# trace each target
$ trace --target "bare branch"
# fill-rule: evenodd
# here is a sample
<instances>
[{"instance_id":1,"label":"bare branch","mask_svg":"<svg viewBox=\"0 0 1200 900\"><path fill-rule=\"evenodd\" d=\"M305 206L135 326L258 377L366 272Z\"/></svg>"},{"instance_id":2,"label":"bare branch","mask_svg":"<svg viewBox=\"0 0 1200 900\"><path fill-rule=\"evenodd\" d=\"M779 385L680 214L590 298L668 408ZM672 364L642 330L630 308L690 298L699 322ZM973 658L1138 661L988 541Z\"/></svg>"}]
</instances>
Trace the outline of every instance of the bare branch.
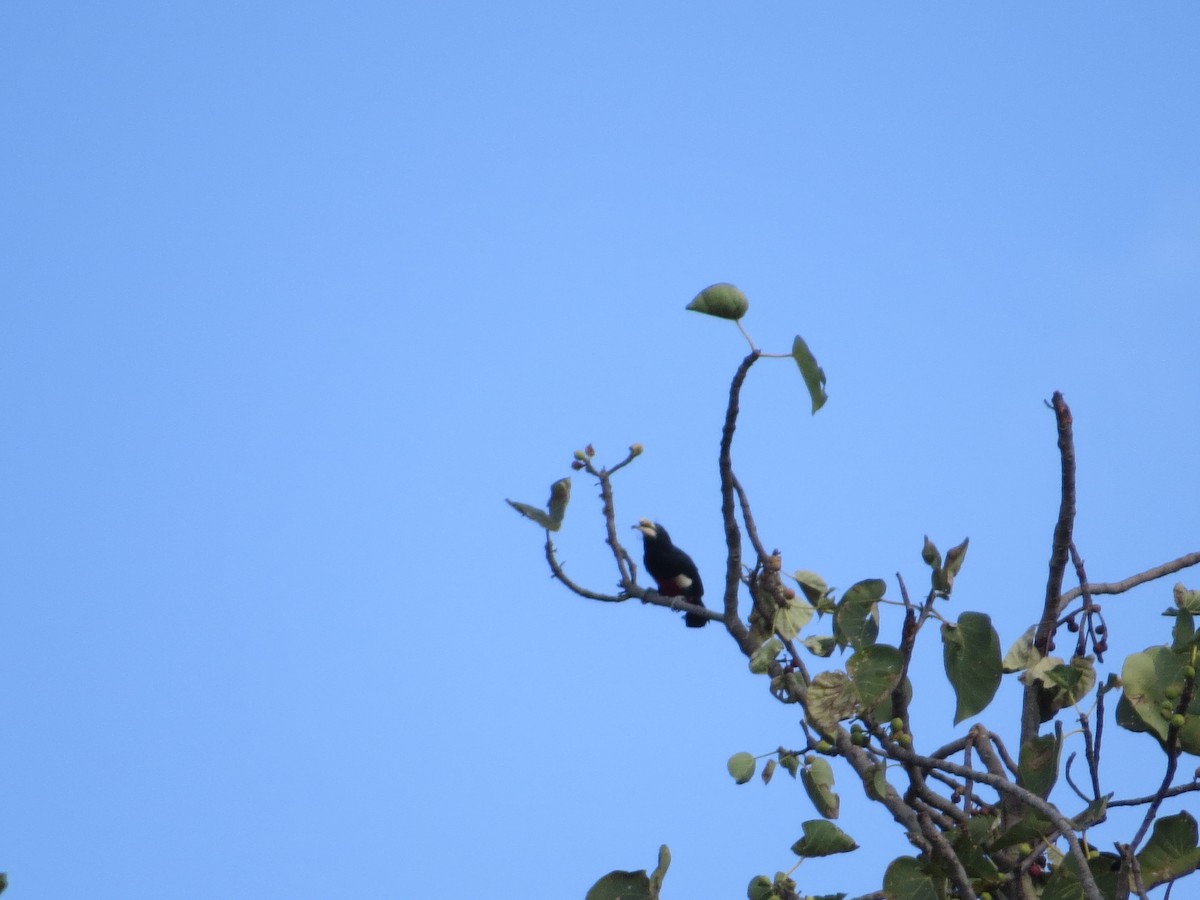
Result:
<instances>
[{"instance_id":1,"label":"bare branch","mask_svg":"<svg viewBox=\"0 0 1200 900\"><path fill-rule=\"evenodd\" d=\"M752 514L747 495L739 480L733 475L733 484L736 492L748 535L759 559L764 563L767 559L768 555L759 537L755 521Z\"/></svg>"},{"instance_id":2,"label":"bare branch","mask_svg":"<svg viewBox=\"0 0 1200 900\"><path fill-rule=\"evenodd\" d=\"M688 602L680 598L666 597L654 590L642 588L635 584L630 584L623 593L616 595L598 593L585 588L572 581L566 574L557 558L552 541L548 538L546 544L546 557L554 577L563 583L572 592L582 597L603 602L624 602L631 599L637 599L645 604L658 606L718 621L722 618L721 613Z\"/></svg>"},{"instance_id":3,"label":"bare branch","mask_svg":"<svg viewBox=\"0 0 1200 900\"><path fill-rule=\"evenodd\" d=\"M546 558L553 575L569 589L577 595L590 599L606 602L622 602L630 598L628 594L616 595L610 595L594 592L576 584L568 577L557 559L554 546L548 532L545 547Z\"/></svg>"},{"instance_id":4,"label":"bare branch","mask_svg":"<svg viewBox=\"0 0 1200 900\"><path fill-rule=\"evenodd\" d=\"M898 759L921 767L941 769L964 778L970 776L1004 794L1012 796L1022 804L1035 809L1047 818L1067 841L1071 852L1079 867L1079 875L1086 900L1104 900L1089 868L1086 854L1078 839L1072 822L1056 807L1037 795L1003 777L971 769L948 761L922 756L902 748L897 748L894 754Z\"/></svg>"},{"instance_id":5,"label":"bare branch","mask_svg":"<svg viewBox=\"0 0 1200 900\"><path fill-rule=\"evenodd\" d=\"M1111 595L1123 593L1143 584L1169 575L1200 563L1200 551L1196 551L1129 577L1119 582L1107 583L1088 583L1088 591L1093 595ZM1062 594L1058 601L1057 612L1061 612L1068 605L1083 594L1081 587L1076 587Z\"/></svg>"},{"instance_id":6,"label":"bare branch","mask_svg":"<svg viewBox=\"0 0 1200 900\"><path fill-rule=\"evenodd\" d=\"M967 874L958 855L942 833L934 824L927 813L923 812L918 816L922 832L933 848L933 852L949 869L950 876L958 891L958 895L966 900L978 900Z\"/></svg>"},{"instance_id":7,"label":"bare branch","mask_svg":"<svg viewBox=\"0 0 1200 900\"><path fill-rule=\"evenodd\" d=\"M741 533L735 515L734 495L735 491L731 457L732 442L738 417L740 391L750 368L761 354L758 350L753 350L742 362L737 370L731 383L725 422L723 427L719 458L722 504L721 508L727 547L727 561L724 598L724 621L727 629L747 655L754 653L748 631L739 618L738 601L742 563Z\"/></svg>"},{"instance_id":8,"label":"bare branch","mask_svg":"<svg viewBox=\"0 0 1200 900\"><path fill-rule=\"evenodd\" d=\"M1107 804L1109 808L1124 806L1137 806L1151 803L1160 798L1166 799L1183 794L1200 791L1200 781L1194 781L1188 784L1175 786L1164 791L1142 797L1119 800L1112 800Z\"/></svg>"},{"instance_id":9,"label":"bare branch","mask_svg":"<svg viewBox=\"0 0 1200 900\"><path fill-rule=\"evenodd\" d=\"M1045 599L1033 643L1040 655L1046 656L1056 626L1064 573L1067 565L1076 509L1076 465L1073 438L1073 418L1061 392L1055 391L1050 405L1056 416L1061 473L1060 506L1058 517L1054 528ZM1020 737L1021 747L1037 736L1041 720L1038 698L1039 684L1032 679L1024 690Z\"/></svg>"},{"instance_id":10,"label":"bare branch","mask_svg":"<svg viewBox=\"0 0 1200 900\"><path fill-rule=\"evenodd\" d=\"M1044 656L1058 615L1058 601L1062 593L1062 582L1068 560L1076 509L1076 464L1073 437L1073 421L1071 413L1061 393L1056 391L1052 399L1052 407L1056 417L1061 467L1061 494L1059 515L1055 525L1043 613L1035 638L1035 646Z\"/></svg>"}]
</instances>

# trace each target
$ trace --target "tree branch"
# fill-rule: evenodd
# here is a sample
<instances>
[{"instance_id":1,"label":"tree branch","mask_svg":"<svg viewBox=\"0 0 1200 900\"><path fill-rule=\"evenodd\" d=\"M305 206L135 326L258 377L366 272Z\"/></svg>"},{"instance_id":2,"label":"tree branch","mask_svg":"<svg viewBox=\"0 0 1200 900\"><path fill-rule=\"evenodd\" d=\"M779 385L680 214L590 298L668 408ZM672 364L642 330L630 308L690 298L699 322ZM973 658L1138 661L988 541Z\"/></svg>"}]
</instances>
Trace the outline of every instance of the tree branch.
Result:
<instances>
[{"instance_id":1,"label":"tree branch","mask_svg":"<svg viewBox=\"0 0 1200 900\"><path fill-rule=\"evenodd\" d=\"M738 607L738 597L741 578L742 558L741 533L736 519L734 496L735 492L731 456L732 442L739 412L740 391L750 368L760 355L760 351L754 350L743 359L732 380L720 447L719 463L722 503L721 507L727 547L727 560L724 599L724 624L746 655L752 654L756 648L750 646L749 633L739 618Z\"/></svg>"},{"instance_id":2,"label":"tree branch","mask_svg":"<svg viewBox=\"0 0 1200 900\"><path fill-rule=\"evenodd\" d=\"M1169 575L1200 563L1200 551L1196 551L1129 577L1119 582L1107 583L1092 583L1087 585L1090 595L1107 595L1120 594L1140 585ZM1074 600L1083 594L1082 588L1076 587L1062 594L1058 602L1056 613L1061 611Z\"/></svg>"},{"instance_id":3,"label":"tree branch","mask_svg":"<svg viewBox=\"0 0 1200 900\"><path fill-rule=\"evenodd\" d=\"M1056 416L1061 473L1060 508L1054 530L1045 598L1039 623L1035 631L1034 646L1042 656L1046 656L1056 625L1064 575L1069 556L1076 506L1076 465L1073 438L1073 418L1061 392L1055 391L1050 405ZM1024 689L1020 746L1037 736L1041 720L1038 696L1040 685L1032 680Z\"/></svg>"}]
</instances>

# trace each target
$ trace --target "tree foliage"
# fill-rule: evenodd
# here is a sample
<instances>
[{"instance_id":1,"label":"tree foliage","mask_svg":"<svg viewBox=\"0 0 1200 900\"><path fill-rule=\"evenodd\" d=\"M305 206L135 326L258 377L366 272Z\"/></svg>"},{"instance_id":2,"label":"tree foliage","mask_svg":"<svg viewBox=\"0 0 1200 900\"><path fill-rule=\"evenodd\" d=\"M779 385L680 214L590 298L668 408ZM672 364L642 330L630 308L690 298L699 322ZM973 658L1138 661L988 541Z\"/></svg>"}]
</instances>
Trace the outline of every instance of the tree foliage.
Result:
<instances>
[{"instance_id":1,"label":"tree foliage","mask_svg":"<svg viewBox=\"0 0 1200 900\"><path fill-rule=\"evenodd\" d=\"M916 850L889 863L873 899L1005 898L1009 900L1122 900L1183 879L1200 867L1197 821L1187 810L1164 815L1163 801L1200 790L1200 779L1190 773L1177 779L1181 757L1200 754L1200 696L1197 692L1199 592L1177 583L1165 614L1164 644L1132 652L1103 679L1098 669L1109 652L1109 633L1098 596L1121 593L1200 563L1197 551L1114 583L1091 583L1074 540L1076 485L1072 413L1060 392L1051 397L1061 468L1059 511L1053 529L1046 591L1038 621L1002 652L1002 641L988 614L966 610L953 619L943 612L968 554L967 538L943 552L926 535L919 556L929 571L929 587L913 594L900 574L893 588L879 578L865 578L837 596L820 575L807 569L786 573L779 550L768 551L756 527L749 497L733 471L732 450L743 383L758 360L778 355L796 360L815 414L826 402L825 374L801 336L794 338L791 354L767 354L756 348L740 323L750 304L734 285L718 284L703 290L687 308L735 322L752 347L732 377L720 448L720 483L727 562L721 601L714 610L699 607L638 584L636 563L621 541L614 511L613 477L643 452L638 443L613 467L597 466L593 447L576 452L571 466L598 481L607 542L619 575L620 593L608 594L577 585L565 574L550 536L562 523L570 493L568 478L554 482L548 512L527 504L508 502L546 530L545 557L553 575L580 597L607 602L639 601L719 620L753 672L766 676L773 697L802 709L800 740L766 754L733 753L728 772L741 785L758 773L768 783L780 768L800 780L819 818L803 822L791 852L801 858L854 852L856 839L831 821L841 813L833 759L904 832ZM1004 734L978 722L939 748L925 747L911 728L910 709L925 687L909 678L917 640L934 640L942 643L945 675L955 695L955 726L986 711L1005 677L1019 679L1022 695L1019 720ZM1145 764L1161 766L1160 786L1147 797L1119 797L1103 783L1099 764L1108 719L1154 744ZM670 858L664 845L654 873L614 871L594 884L588 898L658 898ZM749 880L749 900L846 897L842 894L801 895L792 871ZM1142 813L1128 835L1105 828L1110 810L1126 806ZM1064 775L1074 806L1050 799ZM880 616L883 606L901 612L898 628ZM817 663L840 651L845 664ZM1071 768L1082 754L1082 779ZM1069 570L1077 585L1063 590Z\"/></svg>"}]
</instances>

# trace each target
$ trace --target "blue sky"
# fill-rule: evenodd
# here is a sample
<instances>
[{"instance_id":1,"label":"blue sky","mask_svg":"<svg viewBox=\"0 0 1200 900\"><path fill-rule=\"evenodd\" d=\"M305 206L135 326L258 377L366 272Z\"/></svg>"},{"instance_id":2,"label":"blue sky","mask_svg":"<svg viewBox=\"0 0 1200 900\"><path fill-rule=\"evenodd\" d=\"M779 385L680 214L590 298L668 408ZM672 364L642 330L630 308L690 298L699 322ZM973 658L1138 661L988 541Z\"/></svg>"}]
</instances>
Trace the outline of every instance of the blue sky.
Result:
<instances>
[{"instance_id":1,"label":"blue sky","mask_svg":"<svg viewBox=\"0 0 1200 900\"><path fill-rule=\"evenodd\" d=\"M693 633L661 609L584 603L547 579L539 532L502 500L540 501L587 441L612 463L636 440L647 453L617 481L619 521L662 520L714 585L723 560L715 454L727 384L746 347L732 326L682 310L705 284L732 280L751 297L747 327L764 349L785 352L802 333L828 373L830 404L814 418L791 362L760 363L747 385L734 458L768 544L842 589L864 577L921 579L920 538L972 544L952 608L990 611L1007 646L1034 617L1043 586L1059 476L1048 396L1061 388L1076 414L1080 481L1078 541L1094 580L1113 580L1200 547L1196 338L1200 320L1200 11L1192 4L823 5L811 4L39 4L10 1L0 11L0 231L3 599L0 861L18 898L180 898L296 895L578 897L608 869L652 867L660 842L673 848L667 897L741 897L751 876L789 867L802 820L816 816L796 784L733 786L723 768L728 754L799 743L795 712L775 704L718 628ZM855 819L860 791L842 772L843 824L866 847L855 857L805 863L797 873L803 891L869 891L903 842L882 818ZM601 591L612 586L593 485L579 476L559 547L572 575ZM1115 658L1161 640L1170 583L1109 602ZM930 738L949 731L948 693L933 685L913 713ZM940 645L931 631L917 662L940 680ZM1006 729L1015 685L981 719ZM1132 777L1114 750L1112 789Z\"/></svg>"}]
</instances>

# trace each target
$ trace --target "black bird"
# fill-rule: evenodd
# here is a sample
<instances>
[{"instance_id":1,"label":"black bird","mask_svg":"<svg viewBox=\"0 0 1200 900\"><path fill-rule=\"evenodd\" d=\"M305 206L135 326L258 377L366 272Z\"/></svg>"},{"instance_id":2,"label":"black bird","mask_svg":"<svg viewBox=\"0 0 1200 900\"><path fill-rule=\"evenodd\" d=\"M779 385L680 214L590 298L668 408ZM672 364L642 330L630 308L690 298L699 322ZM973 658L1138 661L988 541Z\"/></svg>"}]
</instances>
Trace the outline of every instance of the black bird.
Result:
<instances>
[{"instance_id":1,"label":"black bird","mask_svg":"<svg viewBox=\"0 0 1200 900\"><path fill-rule=\"evenodd\" d=\"M646 570L655 580L660 594L671 597L682 597L689 602L702 607L703 585L697 568L690 556L673 544L664 526L642 518L634 527L642 532L644 543L644 562ZM705 617L688 612L685 616L685 626L695 628L704 626L708 621Z\"/></svg>"}]
</instances>

